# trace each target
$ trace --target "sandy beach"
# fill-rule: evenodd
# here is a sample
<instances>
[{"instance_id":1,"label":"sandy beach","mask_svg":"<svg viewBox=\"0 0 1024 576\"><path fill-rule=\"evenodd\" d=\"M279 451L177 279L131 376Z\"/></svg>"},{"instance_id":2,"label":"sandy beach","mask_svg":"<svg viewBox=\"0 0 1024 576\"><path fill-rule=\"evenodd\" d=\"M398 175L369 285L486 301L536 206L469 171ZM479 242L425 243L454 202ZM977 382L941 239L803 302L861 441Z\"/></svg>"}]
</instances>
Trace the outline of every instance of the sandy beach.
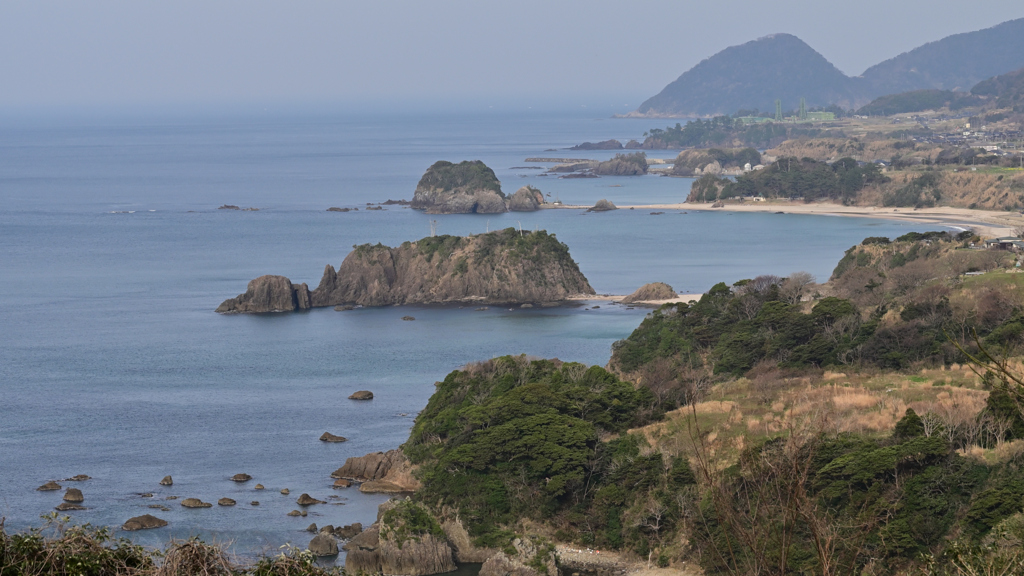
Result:
<instances>
[{"instance_id":1,"label":"sandy beach","mask_svg":"<svg viewBox=\"0 0 1024 576\"><path fill-rule=\"evenodd\" d=\"M1013 235L1013 228L1024 227L1024 216L1015 212L997 211L947 207L923 208L894 208L859 206L848 206L825 202L808 203L781 201L759 202L727 203L721 208L713 208L711 203L694 203L623 205L618 209L627 209L661 211L670 210L696 211L748 212L825 215L832 216L876 218L974 229L982 238ZM544 207L551 208L586 209L590 206L561 205Z\"/></svg>"}]
</instances>

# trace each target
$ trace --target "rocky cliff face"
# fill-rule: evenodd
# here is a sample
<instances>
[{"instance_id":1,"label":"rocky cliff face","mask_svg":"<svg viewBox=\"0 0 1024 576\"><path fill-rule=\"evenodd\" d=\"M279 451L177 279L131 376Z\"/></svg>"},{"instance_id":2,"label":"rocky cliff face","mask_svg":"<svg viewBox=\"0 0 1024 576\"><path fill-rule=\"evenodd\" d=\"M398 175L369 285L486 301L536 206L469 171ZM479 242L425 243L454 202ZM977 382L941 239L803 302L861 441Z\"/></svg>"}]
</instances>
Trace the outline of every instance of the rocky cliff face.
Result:
<instances>
[{"instance_id":1,"label":"rocky cliff face","mask_svg":"<svg viewBox=\"0 0 1024 576\"><path fill-rule=\"evenodd\" d=\"M455 571L456 567L451 548L435 517L422 505L408 500L400 501L391 500L381 505L378 512L378 521L343 547L347 551L346 573L383 574L413 576L422 576Z\"/></svg>"},{"instance_id":2,"label":"rocky cliff face","mask_svg":"<svg viewBox=\"0 0 1024 576\"><path fill-rule=\"evenodd\" d=\"M516 538L511 545L515 550L515 554L500 552L485 561L480 570L480 576L558 576L555 548L552 544L541 539L534 539L528 538Z\"/></svg>"},{"instance_id":3,"label":"rocky cliff face","mask_svg":"<svg viewBox=\"0 0 1024 576\"><path fill-rule=\"evenodd\" d=\"M361 457L349 457L343 466L331 474L331 477L361 482L360 491L368 493L393 493L412 492L420 488L420 482L414 477L412 466L401 450L396 449L384 453L380 452L368 454Z\"/></svg>"},{"instance_id":4,"label":"rocky cliff face","mask_svg":"<svg viewBox=\"0 0 1024 576\"><path fill-rule=\"evenodd\" d=\"M359 246L347 256L338 270L328 264L318 287L311 291L280 276L263 276L251 282L246 293L223 302L217 311L221 313L286 311L314 307L349 305L377 306L411 304L454 303L460 302L504 304L561 302L574 295L595 293L571 257L566 246L544 231L529 232L510 229L469 237L442 236L425 238L393 248L377 244Z\"/></svg>"},{"instance_id":5,"label":"rocky cliff face","mask_svg":"<svg viewBox=\"0 0 1024 576\"><path fill-rule=\"evenodd\" d=\"M502 213L507 211L505 197L500 188L500 183L492 170L480 161L464 161L457 164L440 160L432 165L423 176L418 184L410 206L414 209L423 210L429 213L451 214L462 213Z\"/></svg>"}]
</instances>

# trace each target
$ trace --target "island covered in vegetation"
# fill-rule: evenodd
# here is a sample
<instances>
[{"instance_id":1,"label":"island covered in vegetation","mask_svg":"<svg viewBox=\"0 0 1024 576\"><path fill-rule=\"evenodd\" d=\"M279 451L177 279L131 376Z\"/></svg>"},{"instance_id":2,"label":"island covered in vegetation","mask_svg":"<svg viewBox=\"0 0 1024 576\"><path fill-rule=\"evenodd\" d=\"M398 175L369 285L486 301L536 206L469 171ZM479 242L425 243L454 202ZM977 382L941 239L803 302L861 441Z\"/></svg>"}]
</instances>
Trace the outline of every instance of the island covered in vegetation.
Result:
<instances>
[{"instance_id":1,"label":"island covered in vegetation","mask_svg":"<svg viewBox=\"0 0 1024 576\"><path fill-rule=\"evenodd\" d=\"M445 235L428 237L393 248L379 244L355 246L336 271L332 265L327 265L317 289L309 290L306 284L294 284L284 276L262 276L251 281L245 293L225 301L216 310L223 313L292 311L329 306L462 303L539 304L557 303L577 295L595 294L570 254L567 246L545 231L524 231L508 229L467 237Z\"/></svg>"}]
</instances>

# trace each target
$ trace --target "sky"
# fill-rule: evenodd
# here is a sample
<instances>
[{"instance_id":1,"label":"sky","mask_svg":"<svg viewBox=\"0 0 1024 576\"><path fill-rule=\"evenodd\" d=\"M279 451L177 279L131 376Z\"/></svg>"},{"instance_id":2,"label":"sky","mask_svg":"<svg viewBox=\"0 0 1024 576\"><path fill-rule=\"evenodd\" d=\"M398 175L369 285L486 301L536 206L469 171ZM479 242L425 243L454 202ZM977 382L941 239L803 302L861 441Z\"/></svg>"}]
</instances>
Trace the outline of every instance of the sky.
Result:
<instances>
[{"instance_id":1,"label":"sky","mask_svg":"<svg viewBox=\"0 0 1024 576\"><path fill-rule=\"evenodd\" d=\"M780 31L797 35L847 74L859 74L871 65L946 35L976 30L1024 16L1022 0L986 0L982 10L960 0L859 0L845 3L832 0L706 0L701 2L660 0L377 1L271 0L2 0L0 10L0 112L29 108L66 107L266 105L283 106L332 105L391 107L469 103L526 106L553 102L576 106L634 108L692 66L726 47Z\"/></svg>"}]
</instances>

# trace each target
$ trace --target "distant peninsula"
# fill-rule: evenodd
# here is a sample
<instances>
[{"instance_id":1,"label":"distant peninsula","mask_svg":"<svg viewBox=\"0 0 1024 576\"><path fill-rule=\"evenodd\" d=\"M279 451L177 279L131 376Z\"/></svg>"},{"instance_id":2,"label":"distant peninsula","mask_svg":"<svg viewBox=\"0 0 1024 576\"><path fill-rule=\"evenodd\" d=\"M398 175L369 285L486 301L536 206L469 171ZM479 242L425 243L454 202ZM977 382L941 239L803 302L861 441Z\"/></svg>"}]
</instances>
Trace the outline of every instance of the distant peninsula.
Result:
<instances>
[{"instance_id":1,"label":"distant peninsula","mask_svg":"<svg viewBox=\"0 0 1024 576\"><path fill-rule=\"evenodd\" d=\"M311 291L306 284L295 284L284 276L265 275L250 281L246 292L223 302L215 311L222 313L254 313L295 311L316 307L355 305L371 306L456 303L505 304L545 304L562 302L573 296L596 294L570 254L567 246L545 231L523 231L508 229L467 237L445 235L428 237L396 247L366 244L358 246L346 257L337 271L328 264L318 287Z\"/></svg>"}]
</instances>

